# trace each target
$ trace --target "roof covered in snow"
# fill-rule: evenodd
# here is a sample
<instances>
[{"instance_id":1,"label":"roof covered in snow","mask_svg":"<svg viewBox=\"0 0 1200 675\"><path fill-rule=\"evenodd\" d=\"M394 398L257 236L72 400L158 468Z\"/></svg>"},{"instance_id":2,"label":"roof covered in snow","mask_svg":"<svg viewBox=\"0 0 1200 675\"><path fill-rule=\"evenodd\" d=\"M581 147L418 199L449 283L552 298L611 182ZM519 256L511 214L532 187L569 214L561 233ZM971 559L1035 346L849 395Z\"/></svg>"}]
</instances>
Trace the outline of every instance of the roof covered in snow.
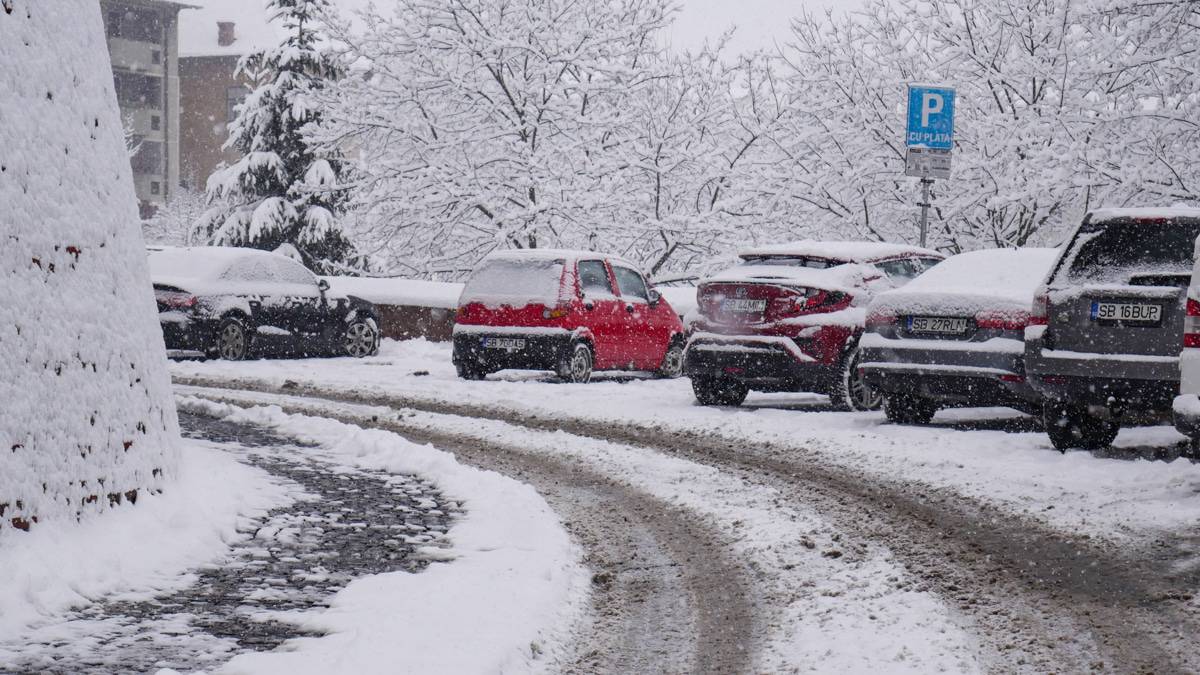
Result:
<instances>
[{"instance_id":1,"label":"roof covered in snow","mask_svg":"<svg viewBox=\"0 0 1200 675\"><path fill-rule=\"evenodd\" d=\"M906 255L918 255L939 258L945 257L941 253L928 249L910 245L863 241L829 241L802 240L794 242L750 248L740 251L738 255L744 258L759 256L804 256L849 262L871 262Z\"/></svg>"},{"instance_id":2,"label":"roof covered in snow","mask_svg":"<svg viewBox=\"0 0 1200 675\"><path fill-rule=\"evenodd\" d=\"M1044 281L1060 250L1051 248L1025 248L1021 249L995 249L969 252L951 257L927 271L905 286L877 296L872 307L887 307L901 312L916 311L966 313L971 314L986 309L1007 309L1030 310L1035 291Z\"/></svg>"},{"instance_id":3,"label":"roof covered in snow","mask_svg":"<svg viewBox=\"0 0 1200 675\"><path fill-rule=\"evenodd\" d=\"M808 287L829 290L848 290L860 288L869 280L882 278L882 274L876 269L860 264L844 264L822 269L780 265L758 265L742 264L708 277L705 282L731 283L746 282L756 283L777 282L792 286Z\"/></svg>"},{"instance_id":4,"label":"roof covered in snow","mask_svg":"<svg viewBox=\"0 0 1200 675\"><path fill-rule=\"evenodd\" d=\"M281 256L254 248L206 246L198 247L148 247L148 256L152 280L157 282L164 278L178 279L215 280L228 269L231 263L239 259L251 256L275 259Z\"/></svg>"},{"instance_id":5,"label":"roof covered in snow","mask_svg":"<svg viewBox=\"0 0 1200 675\"><path fill-rule=\"evenodd\" d=\"M266 6L266 0L187 0L195 8L182 11L179 20L179 52L181 57L210 56L240 56L259 50L277 46L286 35L282 24L270 21L271 13ZM369 0L331 0L331 3L340 14L348 16L367 7ZM231 45L223 46L218 43L218 22L234 22L235 40Z\"/></svg>"},{"instance_id":6,"label":"roof covered in snow","mask_svg":"<svg viewBox=\"0 0 1200 675\"><path fill-rule=\"evenodd\" d=\"M1167 207L1119 208L1102 208L1091 211L1088 215L1089 222L1096 222L1125 219L1165 218L1170 219L1200 219L1200 208L1195 208L1183 206Z\"/></svg>"},{"instance_id":7,"label":"roof covered in snow","mask_svg":"<svg viewBox=\"0 0 1200 675\"><path fill-rule=\"evenodd\" d=\"M583 259L606 259L613 263L626 265L638 269L637 265L617 256L593 251L562 249L525 249L515 250L507 249L492 252L485 257L484 261L495 260L510 260L514 261L531 260L562 260L567 263Z\"/></svg>"}]
</instances>

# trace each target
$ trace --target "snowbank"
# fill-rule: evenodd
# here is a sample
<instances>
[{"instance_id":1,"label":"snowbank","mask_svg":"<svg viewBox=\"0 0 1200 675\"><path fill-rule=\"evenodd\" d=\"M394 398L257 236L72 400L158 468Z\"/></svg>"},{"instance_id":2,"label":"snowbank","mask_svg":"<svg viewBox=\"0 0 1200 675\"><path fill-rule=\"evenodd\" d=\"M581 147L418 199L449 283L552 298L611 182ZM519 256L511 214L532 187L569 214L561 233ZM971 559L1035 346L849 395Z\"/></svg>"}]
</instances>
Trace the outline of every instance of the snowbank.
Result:
<instances>
[{"instance_id":1,"label":"snowbank","mask_svg":"<svg viewBox=\"0 0 1200 675\"><path fill-rule=\"evenodd\" d=\"M35 519L66 519L157 490L176 467L179 440L163 345L145 260L133 185L98 3L92 0L16 3L14 11L0 12L0 189L0 271L6 300L0 304L0 493L0 540L10 525L25 527Z\"/></svg>"},{"instance_id":2,"label":"snowbank","mask_svg":"<svg viewBox=\"0 0 1200 675\"><path fill-rule=\"evenodd\" d=\"M272 481L265 472L240 463L229 454L201 443L189 442L182 451L178 480L163 494L143 496L141 508L121 510L104 517L52 528L36 527L27 533L10 532L11 539L0 547L0 569L4 569L5 583L0 585L0 644L13 642L31 624L58 617L68 608L85 605L97 598L116 595L129 600L141 599L190 583L192 577L182 576L187 570L219 559L232 543L244 536L237 527L291 501L283 487ZM5 663L4 650L0 647L0 664Z\"/></svg>"},{"instance_id":3,"label":"snowbank","mask_svg":"<svg viewBox=\"0 0 1200 675\"><path fill-rule=\"evenodd\" d=\"M332 291L339 295L352 295L379 305L385 305L432 308L437 309L456 309L463 287L462 283L442 282L395 278L324 277L330 284Z\"/></svg>"},{"instance_id":4,"label":"snowbank","mask_svg":"<svg viewBox=\"0 0 1200 675\"><path fill-rule=\"evenodd\" d=\"M341 673L516 673L560 671L571 630L586 609L590 576L579 562L580 554L552 510L533 488L496 473L460 465L452 454L412 443L395 434L338 423L332 420L285 414L277 407L243 409L190 398L180 400L182 408L273 428L276 432L319 444L335 461L369 469L418 474L433 480L448 499L463 503L465 512L447 533L454 547L436 552L450 563L431 565L419 574L397 572L358 579L337 594L326 611L274 616L328 634L324 637L292 640L283 651L241 654L218 671L222 673L279 673L289 675Z\"/></svg>"}]
</instances>

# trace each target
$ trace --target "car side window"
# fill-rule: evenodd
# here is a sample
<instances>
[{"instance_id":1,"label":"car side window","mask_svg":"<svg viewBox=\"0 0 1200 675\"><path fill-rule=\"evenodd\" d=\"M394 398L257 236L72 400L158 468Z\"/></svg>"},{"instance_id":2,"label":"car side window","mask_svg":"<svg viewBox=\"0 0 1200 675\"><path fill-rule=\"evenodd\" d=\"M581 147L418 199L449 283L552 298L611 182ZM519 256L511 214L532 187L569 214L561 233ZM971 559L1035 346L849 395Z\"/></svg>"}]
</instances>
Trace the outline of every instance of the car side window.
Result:
<instances>
[{"instance_id":1,"label":"car side window","mask_svg":"<svg viewBox=\"0 0 1200 675\"><path fill-rule=\"evenodd\" d=\"M221 276L221 280L255 282L272 282L277 281L277 275L276 268L271 259L263 256L249 256L236 260Z\"/></svg>"},{"instance_id":2,"label":"car side window","mask_svg":"<svg viewBox=\"0 0 1200 675\"><path fill-rule=\"evenodd\" d=\"M626 298L637 298L649 303L649 296L647 286L641 274L629 268L618 266L614 266L613 268L621 295Z\"/></svg>"},{"instance_id":3,"label":"car side window","mask_svg":"<svg viewBox=\"0 0 1200 675\"><path fill-rule=\"evenodd\" d=\"M899 281L907 281L913 279L923 271L922 267L915 261L907 259L902 259L878 263L877 267L883 271L889 278Z\"/></svg>"},{"instance_id":4,"label":"car side window","mask_svg":"<svg viewBox=\"0 0 1200 675\"><path fill-rule=\"evenodd\" d=\"M585 260L578 262L577 266L581 290L584 296L615 295L603 261L597 260Z\"/></svg>"},{"instance_id":5,"label":"car side window","mask_svg":"<svg viewBox=\"0 0 1200 675\"><path fill-rule=\"evenodd\" d=\"M276 265L278 280L284 283L302 284L313 286L317 285L317 280L314 274L304 266L291 259L281 258L273 261Z\"/></svg>"}]
</instances>

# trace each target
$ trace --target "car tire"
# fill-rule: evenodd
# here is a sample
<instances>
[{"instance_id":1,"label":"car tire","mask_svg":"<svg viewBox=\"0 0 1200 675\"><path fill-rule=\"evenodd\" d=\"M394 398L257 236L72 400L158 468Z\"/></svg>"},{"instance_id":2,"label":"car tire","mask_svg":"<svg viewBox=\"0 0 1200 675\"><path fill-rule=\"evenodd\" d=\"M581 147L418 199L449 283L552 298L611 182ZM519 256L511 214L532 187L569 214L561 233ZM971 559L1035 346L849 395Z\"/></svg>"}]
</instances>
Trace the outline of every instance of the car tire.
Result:
<instances>
[{"instance_id":1,"label":"car tire","mask_svg":"<svg viewBox=\"0 0 1200 675\"><path fill-rule=\"evenodd\" d=\"M915 424L924 425L930 422L940 407L936 402L926 398L910 395L889 395L884 397L883 404L884 413L889 421L896 424Z\"/></svg>"},{"instance_id":2,"label":"car tire","mask_svg":"<svg viewBox=\"0 0 1200 675\"><path fill-rule=\"evenodd\" d=\"M471 362L461 361L455 364L456 372L459 378L470 381L479 381L484 379L488 373L487 368L482 364L472 360Z\"/></svg>"},{"instance_id":3,"label":"car tire","mask_svg":"<svg viewBox=\"0 0 1200 675\"><path fill-rule=\"evenodd\" d=\"M740 406L746 398L749 392L748 387L739 380L727 377L692 377L691 382L695 396L700 405L707 406Z\"/></svg>"},{"instance_id":4,"label":"car tire","mask_svg":"<svg viewBox=\"0 0 1200 675\"><path fill-rule=\"evenodd\" d=\"M356 316L346 327L341 347L344 355L356 358L364 358L377 355L379 350L380 338L377 322L371 316Z\"/></svg>"},{"instance_id":5,"label":"car tire","mask_svg":"<svg viewBox=\"0 0 1200 675\"><path fill-rule=\"evenodd\" d=\"M877 410L883 405L883 396L869 387L863 376L858 370L860 359L860 349L856 346L843 357L836 380L829 394L833 407L838 410L860 412Z\"/></svg>"},{"instance_id":6,"label":"car tire","mask_svg":"<svg viewBox=\"0 0 1200 675\"><path fill-rule=\"evenodd\" d=\"M673 341L669 347L658 370L654 373L658 378L665 379L674 379L680 377L683 371L685 349L683 343L679 341Z\"/></svg>"},{"instance_id":7,"label":"car tire","mask_svg":"<svg viewBox=\"0 0 1200 675\"><path fill-rule=\"evenodd\" d=\"M1115 421L1103 419L1089 413L1086 407L1058 401L1049 401L1043 405L1043 424L1054 448L1064 453L1070 449L1097 450L1109 447L1120 431L1120 425Z\"/></svg>"},{"instance_id":8,"label":"car tire","mask_svg":"<svg viewBox=\"0 0 1200 675\"><path fill-rule=\"evenodd\" d=\"M252 338L245 322L238 317L230 316L222 320L218 327L211 352L215 357L223 360L238 361L245 360L249 356L252 345Z\"/></svg>"},{"instance_id":9,"label":"car tire","mask_svg":"<svg viewBox=\"0 0 1200 675\"><path fill-rule=\"evenodd\" d=\"M591 347L585 343L580 342L572 345L569 351L561 358L557 370L557 375L562 381L570 383L586 383L590 381L593 372L594 358Z\"/></svg>"}]
</instances>

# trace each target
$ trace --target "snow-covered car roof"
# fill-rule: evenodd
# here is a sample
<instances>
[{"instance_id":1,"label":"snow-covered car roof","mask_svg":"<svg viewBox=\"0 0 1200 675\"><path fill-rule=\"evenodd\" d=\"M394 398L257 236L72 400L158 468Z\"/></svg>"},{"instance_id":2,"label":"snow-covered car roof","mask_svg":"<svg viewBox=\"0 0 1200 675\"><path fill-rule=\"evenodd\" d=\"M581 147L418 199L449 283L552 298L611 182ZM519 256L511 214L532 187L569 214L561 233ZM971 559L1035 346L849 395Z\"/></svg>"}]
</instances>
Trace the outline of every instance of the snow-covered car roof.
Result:
<instances>
[{"instance_id":1,"label":"snow-covered car roof","mask_svg":"<svg viewBox=\"0 0 1200 675\"><path fill-rule=\"evenodd\" d=\"M743 258L766 256L784 256L811 257L848 262L867 263L902 256L922 256L940 259L946 257L937 251L912 245L862 241L831 241L802 240L793 242L742 249L738 255Z\"/></svg>"},{"instance_id":2,"label":"snow-covered car roof","mask_svg":"<svg viewBox=\"0 0 1200 675\"><path fill-rule=\"evenodd\" d=\"M235 247L199 246L201 247L149 247L147 251L152 281L159 283L161 279L184 279L202 281L215 281L225 272L234 261L251 256L274 259L281 256L258 249Z\"/></svg>"},{"instance_id":3,"label":"snow-covered car roof","mask_svg":"<svg viewBox=\"0 0 1200 675\"><path fill-rule=\"evenodd\" d=\"M809 287L837 291L861 289L867 280L881 278L882 274L877 270L863 265L850 263L822 269L780 265L739 265L713 275L704 280L704 283L756 283L779 282L790 286Z\"/></svg>"},{"instance_id":4,"label":"snow-covered car roof","mask_svg":"<svg viewBox=\"0 0 1200 675\"><path fill-rule=\"evenodd\" d=\"M1171 219L1200 219L1200 208L1176 206L1170 207L1116 208L1103 208L1090 211L1087 218L1088 222L1096 223L1105 221L1129 219L1129 220L1162 218Z\"/></svg>"},{"instance_id":5,"label":"snow-covered car roof","mask_svg":"<svg viewBox=\"0 0 1200 675\"><path fill-rule=\"evenodd\" d=\"M516 261L539 260L564 260L564 262L572 263L581 260L589 260L606 259L613 263L626 265L635 269L641 269L638 265L615 255L591 251L564 249L508 249L491 252L481 262L497 260Z\"/></svg>"},{"instance_id":6,"label":"snow-covered car roof","mask_svg":"<svg viewBox=\"0 0 1200 675\"><path fill-rule=\"evenodd\" d=\"M988 309L1029 311L1036 290L1043 282L1061 250L1052 248L1024 248L1020 249L995 249L969 252L950 257L922 274L904 287L882 293L873 300L871 308L887 308L898 313L929 312L938 315L949 313L973 314Z\"/></svg>"}]
</instances>

